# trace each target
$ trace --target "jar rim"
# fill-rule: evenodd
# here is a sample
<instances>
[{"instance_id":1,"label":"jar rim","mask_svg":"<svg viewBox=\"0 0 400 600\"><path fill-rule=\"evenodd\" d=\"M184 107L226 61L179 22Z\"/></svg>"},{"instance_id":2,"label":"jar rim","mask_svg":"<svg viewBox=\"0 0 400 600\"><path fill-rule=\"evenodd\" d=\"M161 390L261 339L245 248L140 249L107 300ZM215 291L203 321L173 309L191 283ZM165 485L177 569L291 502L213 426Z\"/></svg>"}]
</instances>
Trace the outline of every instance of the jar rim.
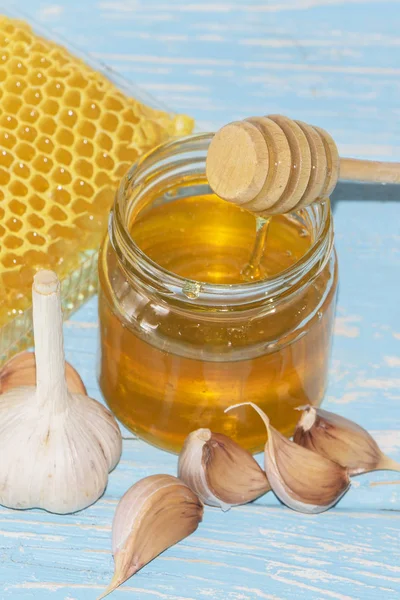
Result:
<instances>
[{"instance_id":1,"label":"jar rim","mask_svg":"<svg viewBox=\"0 0 400 600\"><path fill-rule=\"evenodd\" d=\"M303 256L287 269L264 280L226 284L209 283L183 277L168 270L151 259L136 243L129 231L130 215L135 196L127 203L127 193L137 189L143 195L162 165L165 172L183 161L187 169L192 163L192 168L198 173L205 173L205 169L199 170L200 163L205 163L208 146L215 133L208 132L195 134L171 140L158 146L139 158L122 179L110 214L108 230L110 241L127 278L132 281L138 278L156 292L182 301L200 305L222 305L226 306L280 299L299 291L306 279L307 283L321 272L330 257L333 245L333 221L328 198L291 213L307 215L309 221L313 226L314 241Z\"/></svg>"}]
</instances>

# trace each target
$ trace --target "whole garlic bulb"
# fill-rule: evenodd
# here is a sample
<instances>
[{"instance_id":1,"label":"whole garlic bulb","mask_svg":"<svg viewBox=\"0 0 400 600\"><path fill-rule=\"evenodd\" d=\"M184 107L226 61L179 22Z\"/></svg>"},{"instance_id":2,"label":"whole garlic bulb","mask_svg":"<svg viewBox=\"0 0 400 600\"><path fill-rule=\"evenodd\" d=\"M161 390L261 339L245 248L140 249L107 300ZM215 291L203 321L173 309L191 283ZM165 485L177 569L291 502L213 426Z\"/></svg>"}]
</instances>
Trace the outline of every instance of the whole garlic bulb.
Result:
<instances>
[{"instance_id":1,"label":"whole garlic bulb","mask_svg":"<svg viewBox=\"0 0 400 600\"><path fill-rule=\"evenodd\" d=\"M16 509L39 508L61 514L74 512L89 506L102 495L108 480L108 472L112 470L119 460L122 444L119 428L111 413L99 403L85 395L72 393L68 390L65 376L60 285L55 272L43 270L35 275L32 293L36 367L36 387L26 386L16 387L1 395L0 407L0 504Z\"/></svg>"}]
</instances>

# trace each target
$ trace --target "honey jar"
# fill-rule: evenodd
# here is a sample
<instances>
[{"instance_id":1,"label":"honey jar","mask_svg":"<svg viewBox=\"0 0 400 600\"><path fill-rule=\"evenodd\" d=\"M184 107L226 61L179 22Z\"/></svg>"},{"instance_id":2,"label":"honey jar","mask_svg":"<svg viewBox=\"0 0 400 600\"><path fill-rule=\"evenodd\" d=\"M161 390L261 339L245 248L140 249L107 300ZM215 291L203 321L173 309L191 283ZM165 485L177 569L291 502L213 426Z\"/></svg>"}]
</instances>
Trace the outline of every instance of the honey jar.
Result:
<instances>
[{"instance_id":1,"label":"honey jar","mask_svg":"<svg viewBox=\"0 0 400 600\"><path fill-rule=\"evenodd\" d=\"M292 435L298 416L296 407L306 404L320 405L325 392L331 343L337 283L337 262L333 244L333 222L329 200L312 204L293 213L271 217L262 256L253 278L245 277L256 238L257 218L249 212L219 198L211 191L205 175L206 155L213 133L201 133L168 142L142 157L122 179L109 220L109 230L101 250L99 262L100 384L106 401L119 420L140 437L161 448L178 453L188 432L200 427L227 434L253 453L265 445L265 427L253 409L246 407L225 414L224 409L233 404L246 401L255 402L267 413L273 425L287 436Z\"/></svg>"}]
</instances>

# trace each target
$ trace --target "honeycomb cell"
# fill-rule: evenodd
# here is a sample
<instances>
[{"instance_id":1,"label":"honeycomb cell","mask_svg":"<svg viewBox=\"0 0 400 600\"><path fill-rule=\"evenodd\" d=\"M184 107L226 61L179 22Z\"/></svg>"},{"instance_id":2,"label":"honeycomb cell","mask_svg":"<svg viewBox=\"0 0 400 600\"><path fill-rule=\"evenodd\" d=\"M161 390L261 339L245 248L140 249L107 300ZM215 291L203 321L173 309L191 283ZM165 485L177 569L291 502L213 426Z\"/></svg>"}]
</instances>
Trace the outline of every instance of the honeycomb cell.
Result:
<instances>
[{"instance_id":1,"label":"honeycomb cell","mask_svg":"<svg viewBox=\"0 0 400 600\"><path fill-rule=\"evenodd\" d=\"M135 125L139 124L141 119L140 118L134 111L132 108L128 108L121 113L123 122L128 123Z\"/></svg>"},{"instance_id":2,"label":"honeycomb cell","mask_svg":"<svg viewBox=\"0 0 400 600\"><path fill-rule=\"evenodd\" d=\"M46 203L43 198L37 195L38 194L34 194L29 197L28 201L30 205L34 210L39 212L42 211L46 204Z\"/></svg>"},{"instance_id":3,"label":"honeycomb cell","mask_svg":"<svg viewBox=\"0 0 400 600\"><path fill-rule=\"evenodd\" d=\"M10 192L13 196L22 197L26 196L28 192L28 190L27 186L20 181L16 180L12 180L9 185L8 188Z\"/></svg>"},{"instance_id":4,"label":"honeycomb cell","mask_svg":"<svg viewBox=\"0 0 400 600\"><path fill-rule=\"evenodd\" d=\"M77 174L82 177L89 179L92 177L94 169L92 163L84 159L78 159L74 164L74 169Z\"/></svg>"},{"instance_id":5,"label":"honeycomb cell","mask_svg":"<svg viewBox=\"0 0 400 600\"><path fill-rule=\"evenodd\" d=\"M86 213L74 219L74 224L81 229L90 232L98 231L102 229L103 225L103 220L95 215L90 213Z\"/></svg>"},{"instance_id":6,"label":"honeycomb cell","mask_svg":"<svg viewBox=\"0 0 400 600\"><path fill-rule=\"evenodd\" d=\"M0 50L0 64L4 64L5 63L9 60L10 56L9 52L3 49L4 50ZM6 71L3 72L6 73Z\"/></svg>"},{"instance_id":7,"label":"honeycomb cell","mask_svg":"<svg viewBox=\"0 0 400 600\"><path fill-rule=\"evenodd\" d=\"M113 111L120 111L124 109L124 104L123 99L119 99L114 95L110 95L105 97L103 103L106 109Z\"/></svg>"},{"instance_id":8,"label":"honeycomb cell","mask_svg":"<svg viewBox=\"0 0 400 600\"><path fill-rule=\"evenodd\" d=\"M34 146L30 144L25 142L22 142L16 145L14 151L17 157L23 161L27 161L28 162L32 160L36 153L35 147Z\"/></svg>"},{"instance_id":9,"label":"honeycomb cell","mask_svg":"<svg viewBox=\"0 0 400 600\"><path fill-rule=\"evenodd\" d=\"M30 86L37 87L42 86L46 83L47 79L45 75L42 70L34 70L28 74L28 82Z\"/></svg>"},{"instance_id":10,"label":"honeycomb cell","mask_svg":"<svg viewBox=\"0 0 400 600\"><path fill-rule=\"evenodd\" d=\"M136 149L136 148L131 147L124 144L125 145L119 145L117 148L116 155L119 161L128 162L132 164L136 161L139 155L137 150Z\"/></svg>"},{"instance_id":11,"label":"honeycomb cell","mask_svg":"<svg viewBox=\"0 0 400 600\"><path fill-rule=\"evenodd\" d=\"M8 235L4 238L3 243L4 245L7 249L12 250L17 249L23 245L23 241L20 237L13 235Z\"/></svg>"},{"instance_id":12,"label":"honeycomb cell","mask_svg":"<svg viewBox=\"0 0 400 600\"><path fill-rule=\"evenodd\" d=\"M23 226L23 224L21 220L16 217L12 217L7 220L6 225L9 230L14 232L18 232Z\"/></svg>"},{"instance_id":13,"label":"honeycomb cell","mask_svg":"<svg viewBox=\"0 0 400 600\"><path fill-rule=\"evenodd\" d=\"M119 122L118 116L112 113L107 113L102 116L100 120L100 124L103 129L107 131L114 132L118 128Z\"/></svg>"},{"instance_id":14,"label":"honeycomb cell","mask_svg":"<svg viewBox=\"0 0 400 600\"><path fill-rule=\"evenodd\" d=\"M25 75L28 71L27 67L23 63L20 58L14 57L9 60L7 67L8 73L14 75Z\"/></svg>"},{"instance_id":15,"label":"honeycomb cell","mask_svg":"<svg viewBox=\"0 0 400 600\"><path fill-rule=\"evenodd\" d=\"M22 264L24 259L20 256L11 252L9 253L8 253L3 257L1 261L4 267L8 269L10 268L14 269Z\"/></svg>"},{"instance_id":16,"label":"honeycomb cell","mask_svg":"<svg viewBox=\"0 0 400 600\"><path fill-rule=\"evenodd\" d=\"M58 148L60 149L57 149L54 156L56 161L61 164L64 165L70 165L72 161L72 154L67 150L63 148Z\"/></svg>"},{"instance_id":17,"label":"honeycomb cell","mask_svg":"<svg viewBox=\"0 0 400 600\"><path fill-rule=\"evenodd\" d=\"M22 140L28 142L33 142L37 136L37 133L35 128L28 126L24 125L22 126L21 126L17 132L18 137Z\"/></svg>"},{"instance_id":18,"label":"honeycomb cell","mask_svg":"<svg viewBox=\"0 0 400 600\"><path fill-rule=\"evenodd\" d=\"M94 151L93 145L88 139L84 138L85 139L80 139L76 144L76 150L79 156L80 155L86 157L91 157L93 154L93 149Z\"/></svg>"},{"instance_id":19,"label":"honeycomb cell","mask_svg":"<svg viewBox=\"0 0 400 600\"><path fill-rule=\"evenodd\" d=\"M26 238L32 245L37 246L43 246L46 242L46 238L35 231L30 231L26 234Z\"/></svg>"},{"instance_id":20,"label":"honeycomb cell","mask_svg":"<svg viewBox=\"0 0 400 600\"><path fill-rule=\"evenodd\" d=\"M122 125L118 128L117 132L117 136L120 141L122 141L131 142L134 136L134 131L132 126L130 125Z\"/></svg>"},{"instance_id":21,"label":"honeycomb cell","mask_svg":"<svg viewBox=\"0 0 400 600\"><path fill-rule=\"evenodd\" d=\"M41 70L46 69L52 65L52 62L45 56L44 56L40 53L35 52L31 58L29 62L32 67L37 68Z\"/></svg>"},{"instance_id":22,"label":"honeycomb cell","mask_svg":"<svg viewBox=\"0 0 400 600\"><path fill-rule=\"evenodd\" d=\"M94 102L88 102L83 105L81 110L84 117L95 120L99 118L101 114L101 111L98 105Z\"/></svg>"},{"instance_id":23,"label":"honeycomb cell","mask_svg":"<svg viewBox=\"0 0 400 600\"><path fill-rule=\"evenodd\" d=\"M77 72L72 73L67 79L67 85L73 88L81 89L85 89L89 83L81 73Z\"/></svg>"},{"instance_id":24,"label":"honeycomb cell","mask_svg":"<svg viewBox=\"0 0 400 600\"><path fill-rule=\"evenodd\" d=\"M13 51L12 53L14 57L19 57L23 59L29 58L28 50L27 49L26 44L20 42L16 42L18 43L13 44Z\"/></svg>"},{"instance_id":25,"label":"honeycomb cell","mask_svg":"<svg viewBox=\"0 0 400 600\"><path fill-rule=\"evenodd\" d=\"M52 117L46 116L42 116L39 120L37 125L39 130L43 133L47 134L48 135L52 135L55 131L57 127L56 123Z\"/></svg>"},{"instance_id":26,"label":"honeycomb cell","mask_svg":"<svg viewBox=\"0 0 400 600\"><path fill-rule=\"evenodd\" d=\"M23 97L24 99L24 103L29 104L34 106L39 105L43 98L41 91L37 89L35 89L29 88L24 91Z\"/></svg>"},{"instance_id":27,"label":"honeycomb cell","mask_svg":"<svg viewBox=\"0 0 400 600\"><path fill-rule=\"evenodd\" d=\"M42 154L39 154L35 159L32 164L33 168L37 171L41 173L48 173L52 168L54 163L53 162L49 157Z\"/></svg>"},{"instance_id":28,"label":"honeycomb cell","mask_svg":"<svg viewBox=\"0 0 400 600\"><path fill-rule=\"evenodd\" d=\"M20 29L19 30L15 32L14 39L17 41L22 42L28 45L28 46L32 44L32 39L31 35L27 32Z\"/></svg>"},{"instance_id":29,"label":"honeycomb cell","mask_svg":"<svg viewBox=\"0 0 400 600\"><path fill-rule=\"evenodd\" d=\"M7 150L4 150L0 151L0 165L3 167L8 167L13 163L14 159L13 155L6 151Z\"/></svg>"},{"instance_id":30,"label":"honeycomb cell","mask_svg":"<svg viewBox=\"0 0 400 600\"><path fill-rule=\"evenodd\" d=\"M21 76L9 76L9 74L4 82L4 88L8 93L17 94L21 94L26 88L28 84Z\"/></svg>"},{"instance_id":31,"label":"honeycomb cell","mask_svg":"<svg viewBox=\"0 0 400 600\"><path fill-rule=\"evenodd\" d=\"M73 127L77 121L78 117L78 116L75 110L68 108L66 108L61 111L59 115L59 120L68 128L73 128Z\"/></svg>"},{"instance_id":32,"label":"honeycomb cell","mask_svg":"<svg viewBox=\"0 0 400 600\"><path fill-rule=\"evenodd\" d=\"M96 166L100 169L112 170L114 167L114 161L109 154L110 153L105 152L101 152L96 155L95 160Z\"/></svg>"},{"instance_id":33,"label":"honeycomb cell","mask_svg":"<svg viewBox=\"0 0 400 600\"><path fill-rule=\"evenodd\" d=\"M96 101L102 101L105 95L105 91L101 90L100 85L99 83L91 83L87 89L87 95L89 99Z\"/></svg>"},{"instance_id":34,"label":"honeycomb cell","mask_svg":"<svg viewBox=\"0 0 400 600\"><path fill-rule=\"evenodd\" d=\"M44 153L50 154L53 152L54 148L54 144L52 140L47 136L42 136L37 140L36 145L36 147L41 151Z\"/></svg>"},{"instance_id":35,"label":"honeycomb cell","mask_svg":"<svg viewBox=\"0 0 400 600\"><path fill-rule=\"evenodd\" d=\"M80 198L73 202L72 208L73 212L77 215L88 212L91 210L91 205L88 201L81 198Z\"/></svg>"},{"instance_id":36,"label":"honeycomb cell","mask_svg":"<svg viewBox=\"0 0 400 600\"><path fill-rule=\"evenodd\" d=\"M57 114L59 109L59 103L56 101L52 99L47 99L42 103L41 107L43 114L53 116Z\"/></svg>"},{"instance_id":37,"label":"honeycomb cell","mask_svg":"<svg viewBox=\"0 0 400 600\"><path fill-rule=\"evenodd\" d=\"M27 123L33 123L37 120L39 116L39 112L35 109L34 109L29 106L23 106L19 112L19 116L21 120Z\"/></svg>"},{"instance_id":38,"label":"honeycomb cell","mask_svg":"<svg viewBox=\"0 0 400 600\"><path fill-rule=\"evenodd\" d=\"M14 94L9 94L11 95L6 96L3 101L2 103L2 107L5 112L11 115L13 115L17 114L20 109L22 105L22 99Z\"/></svg>"},{"instance_id":39,"label":"honeycomb cell","mask_svg":"<svg viewBox=\"0 0 400 600\"><path fill-rule=\"evenodd\" d=\"M76 108L80 106L81 102L81 95L79 91L77 90L70 90L65 93L64 100L65 107L66 106L72 108Z\"/></svg>"},{"instance_id":40,"label":"honeycomb cell","mask_svg":"<svg viewBox=\"0 0 400 600\"><path fill-rule=\"evenodd\" d=\"M27 209L27 208L26 204L16 199L13 199L9 204L8 206L10 210L11 213L15 215L20 216L24 215Z\"/></svg>"},{"instance_id":41,"label":"honeycomb cell","mask_svg":"<svg viewBox=\"0 0 400 600\"><path fill-rule=\"evenodd\" d=\"M17 138L12 134L8 132L5 132L0 130L0 146L11 149L16 144L17 140Z\"/></svg>"},{"instance_id":42,"label":"honeycomb cell","mask_svg":"<svg viewBox=\"0 0 400 600\"><path fill-rule=\"evenodd\" d=\"M18 162L14 164L13 170L14 174L19 178L28 179L30 175L30 170L28 166L24 163L22 162Z\"/></svg>"},{"instance_id":43,"label":"honeycomb cell","mask_svg":"<svg viewBox=\"0 0 400 600\"><path fill-rule=\"evenodd\" d=\"M10 174L9 172L5 170L0 168L0 185L2 185L4 186L8 184L10 180Z\"/></svg>"},{"instance_id":44,"label":"honeycomb cell","mask_svg":"<svg viewBox=\"0 0 400 600\"><path fill-rule=\"evenodd\" d=\"M107 151L111 151L113 147L113 142L112 138L108 135L102 132L100 132L96 137L96 141L102 149L106 150Z\"/></svg>"},{"instance_id":45,"label":"honeycomb cell","mask_svg":"<svg viewBox=\"0 0 400 600\"><path fill-rule=\"evenodd\" d=\"M7 76L7 71L5 69L1 69L0 67L0 82L2 82L6 80Z\"/></svg>"},{"instance_id":46,"label":"honeycomb cell","mask_svg":"<svg viewBox=\"0 0 400 600\"><path fill-rule=\"evenodd\" d=\"M64 221L68 219L68 217L67 213L58 206L54 206L50 209L49 214L49 216L56 221Z\"/></svg>"},{"instance_id":47,"label":"honeycomb cell","mask_svg":"<svg viewBox=\"0 0 400 600\"><path fill-rule=\"evenodd\" d=\"M78 124L77 129L78 133L82 135L85 138L94 138L97 130L95 124L92 123L88 121L85 120Z\"/></svg>"},{"instance_id":48,"label":"honeycomb cell","mask_svg":"<svg viewBox=\"0 0 400 600\"><path fill-rule=\"evenodd\" d=\"M68 169L62 166L60 166L55 168L52 172L51 176L52 180L58 184L63 185L65 185L71 182L72 178L70 173L69 173Z\"/></svg>"},{"instance_id":49,"label":"honeycomb cell","mask_svg":"<svg viewBox=\"0 0 400 600\"><path fill-rule=\"evenodd\" d=\"M48 96L52 97L56 97L58 98L62 96L63 96L65 90L65 86L61 81L57 80L50 80L45 87L45 92Z\"/></svg>"},{"instance_id":50,"label":"honeycomb cell","mask_svg":"<svg viewBox=\"0 0 400 600\"><path fill-rule=\"evenodd\" d=\"M18 121L14 116L3 114L0 119L0 125L5 128L7 129L14 130L18 125Z\"/></svg>"},{"instance_id":51,"label":"honeycomb cell","mask_svg":"<svg viewBox=\"0 0 400 600\"><path fill-rule=\"evenodd\" d=\"M96 174L95 179L95 184L97 188L100 188L109 185L115 185L115 179L111 177L108 173L104 172L100 172Z\"/></svg>"},{"instance_id":52,"label":"honeycomb cell","mask_svg":"<svg viewBox=\"0 0 400 600\"><path fill-rule=\"evenodd\" d=\"M70 202L71 201L71 197L68 191L61 186L59 185L52 193L52 197L53 201L63 206L67 206Z\"/></svg>"},{"instance_id":53,"label":"honeycomb cell","mask_svg":"<svg viewBox=\"0 0 400 600\"><path fill-rule=\"evenodd\" d=\"M71 146L74 144L75 138L74 134L66 128L62 128L56 131L56 140L58 144L67 146Z\"/></svg>"},{"instance_id":54,"label":"honeycomb cell","mask_svg":"<svg viewBox=\"0 0 400 600\"><path fill-rule=\"evenodd\" d=\"M30 214L27 218L27 220L30 226L34 229L40 229L45 226L45 221L43 218L36 214Z\"/></svg>"},{"instance_id":55,"label":"honeycomb cell","mask_svg":"<svg viewBox=\"0 0 400 600\"><path fill-rule=\"evenodd\" d=\"M79 196L82 196L88 198L92 197L92 196L94 192L94 188L87 182L81 179L74 181L73 188L74 192Z\"/></svg>"},{"instance_id":56,"label":"honeycomb cell","mask_svg":"<svg viewBox=\"0 0 400 600\"><path fill-rule=\"evenodd\" d=\"M49 188L49 184L47 180L42 176L40 174L36 174L31 180L31 185L33 189L37 192L45 192Z\"/></svg>"}]
</instances>

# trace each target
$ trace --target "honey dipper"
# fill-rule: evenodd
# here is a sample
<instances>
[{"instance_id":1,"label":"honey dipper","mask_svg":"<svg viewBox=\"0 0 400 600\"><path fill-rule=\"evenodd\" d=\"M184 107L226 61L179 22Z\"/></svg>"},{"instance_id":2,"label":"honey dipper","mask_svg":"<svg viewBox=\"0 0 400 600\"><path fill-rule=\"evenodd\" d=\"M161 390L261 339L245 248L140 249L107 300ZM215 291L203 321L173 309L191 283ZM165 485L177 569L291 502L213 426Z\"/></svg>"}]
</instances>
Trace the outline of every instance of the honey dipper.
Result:
<instances>
[{"instance_id":1,"label":"honey dipper","mask_svg":"<svg viewBox=\"0 0 400 600\"><path fill-rule=\"evenodd\" d=\"M227 124L216 133L209 146L206 165L206 173L211 188L219 196L263 217L292 211L329 197L339 180L390 183L400 183L400 164L339 157L337 147L331 136L323 129L279 115L269 115L264 117L253 117Z\"/></svg>"}]
</instances>

